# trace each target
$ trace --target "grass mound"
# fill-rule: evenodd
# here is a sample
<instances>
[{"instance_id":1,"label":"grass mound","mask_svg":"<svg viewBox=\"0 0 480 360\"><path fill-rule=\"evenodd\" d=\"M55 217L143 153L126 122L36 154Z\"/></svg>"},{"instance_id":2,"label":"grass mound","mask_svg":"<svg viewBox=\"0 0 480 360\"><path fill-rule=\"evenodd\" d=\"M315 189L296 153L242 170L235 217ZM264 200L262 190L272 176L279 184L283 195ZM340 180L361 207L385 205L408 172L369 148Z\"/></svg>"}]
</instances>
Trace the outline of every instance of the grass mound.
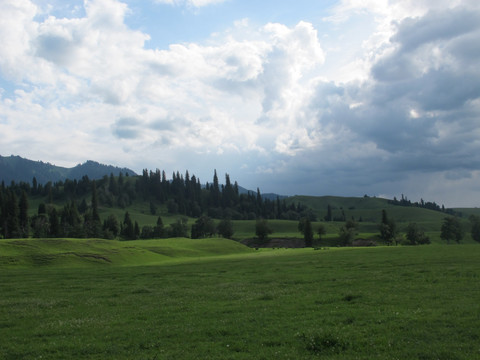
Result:
<instances>
[{"instance_id":1,"label":"grass mound","mask_svg":"<svg viewBox=\"0 0 480 360\"><path fill-rule=\"evenodd\" d=\"M65 267L80 267L96 265L147 265L161 263L167 261L214 256L219 256L251 252L252 250L234 241L220 238L200 239L175 238L174 239L143 240L126 242L97 239L27 239L5 240L0 241L0 267L21 267L42 266Z\"/></svg>"}]
</instances>

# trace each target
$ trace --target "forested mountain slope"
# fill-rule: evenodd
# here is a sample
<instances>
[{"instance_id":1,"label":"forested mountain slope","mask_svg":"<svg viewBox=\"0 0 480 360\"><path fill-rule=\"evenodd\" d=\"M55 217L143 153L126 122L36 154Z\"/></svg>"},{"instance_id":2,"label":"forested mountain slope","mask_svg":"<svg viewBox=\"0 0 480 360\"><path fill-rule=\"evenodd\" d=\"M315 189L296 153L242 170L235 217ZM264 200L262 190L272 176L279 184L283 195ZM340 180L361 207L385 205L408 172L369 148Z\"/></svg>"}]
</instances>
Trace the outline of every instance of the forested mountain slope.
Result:
<instances>
[{"instance_id":1,"label":"forested mountain slope","mask_svg":"<svg viewBox=\"0 0 480 360\"><path fill-rule=\"evenodd\" d=\"M40 161L35 161L12 155L5 157L0 155L0 182L4 181L7 185L13 181L17 183L22 182L26 182L31 183L34 176L38 184L45 184L50 181L53 182L63 181L67 179L74 180L78 180L87 175L91 179L99 179L106 175L113 173L116 177L121 172L125 174L136 175L135 172L130 169L101 164L97 162L89 160L82 164L79 164L72 168L67 168L54 165Z\"/></svg>"}]
</instances>

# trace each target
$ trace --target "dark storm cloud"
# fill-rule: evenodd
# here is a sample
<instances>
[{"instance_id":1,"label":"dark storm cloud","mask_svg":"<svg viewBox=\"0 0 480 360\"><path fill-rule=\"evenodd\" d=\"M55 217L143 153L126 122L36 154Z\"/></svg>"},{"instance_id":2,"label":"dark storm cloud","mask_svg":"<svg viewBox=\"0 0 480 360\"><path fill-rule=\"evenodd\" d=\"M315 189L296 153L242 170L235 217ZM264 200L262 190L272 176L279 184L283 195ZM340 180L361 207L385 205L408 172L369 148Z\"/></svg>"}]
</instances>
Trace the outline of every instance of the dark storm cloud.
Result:
<instances>
[{"instance_id":1,"label":"dark storm cloud","mask_svg":"<svg viewBox=\"0 0 480 360\"><path fill-rule=\"evenodd\" d=\"M479 32L480 28L480 12L458 9L428 13L423 17L406 20L399 24L397 33L391 39L393 51L377 60L371 71L373 78L361 84L335 85L331 83L319 83L309 108L317 115L319 131L327 128L337 140L304 153L299 157L288 163L295 171L308 172L333 193L335 186L353 190L362 186L368 188L369 184L394 183L407 179L414 174L425 174L425 179L434 174L448 174L447 180L469 178L473 171L480 170L480 71L478 67L480 60ZM310 164L309 159L316 159L316 164ZM328 179L337 179L336 184Z\"/></svg>"},{"instance_id":2,"label":"dark storm cloud","mask_svg":"<svg viewBox=\"0 0 480 360\"><path fill-rule=\"evenodd\" d=\"M438 41L444 42L448 40L470 32L479 27L479 15L478 11L473 11L469 9L459 7L452 10L448 9L443 11L437 11L428 13L424 16L419 18L408 18L401 23L398 27L398 32L392 37L391 41L400 44L403 52L409 52L417 48L422 45Z\"/></svg>"},{"instance_id":3,"label":"dark storm cloud","mask_svg":"<svg viewBox=\"0 0 480 360\"><path fill-rule=\"evenodd\" d=\"M469 133L463 133L461 129L472 125L472 117L479 119L478 109L472 108L468 117L465 112L465 107L472 101L480 97L480 73L475 65L479 63L479 57L474 57L475 51L460 51L461 49L478 48L478 40L471 36L471 32L480 29L480 13L459 9L451 11L430 13L422 18L405 20L399 27L398 33L391 39L401 45L394 53L379 61L372 69L373 77L378 80L367 94L371 98L369 110L366 115L377 119L372 125L387 129L386 131L371 129L374 141L389 151L399 149L402 143L412 151L416 150L423 151L430 149L441 152L439 144L444 145L452 140L457 144L457 152L471 143L465 141ZM440 128L455 124L456 132L449 134L440 134ZM423 115L412 116L412 110L417 111ZM441 53L430 53L434 48ZM470 56L457 56L466 54Z\"/></svg>"}]
</instances>

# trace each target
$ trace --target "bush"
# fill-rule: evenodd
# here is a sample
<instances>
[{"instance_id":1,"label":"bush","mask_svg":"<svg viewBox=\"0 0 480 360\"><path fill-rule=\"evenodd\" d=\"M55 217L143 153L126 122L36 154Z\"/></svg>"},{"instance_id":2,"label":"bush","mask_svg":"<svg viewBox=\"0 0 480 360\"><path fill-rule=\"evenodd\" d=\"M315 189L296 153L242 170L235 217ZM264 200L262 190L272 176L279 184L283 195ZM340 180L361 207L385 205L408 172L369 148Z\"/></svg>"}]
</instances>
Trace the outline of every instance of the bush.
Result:
<instances>
[{"instance_id":1,"label":"bush","mask_svg":"<svg viewBox=\"0 0 480 360\"><path fill-rule=\"evenodd\" d=\"M174 223L170 225L169 232L169 236L172 237L187 237L188 227L187 228L188 219L186 218L183 218L179 219Z\"/></svg>"},{"instance_id":2,"label":"bush","mask_svg":"<svg viewBox=\"0 0 480 360\"><path fill-rule=\"evenodd\" d=\"M215 233L216 229L212 219L206 216L203 216L196 220L196 222L192 225L191 232L191 238L194 239L209 237L213 236Z\"/></svg>"},{"instance_id":3,"label":"bush","mask_svg":"<svg viewBox=\"0 0 480 360\"><path fill-rule=\"evenodd\" d=\"M267 240L269 234L273 233L273 231L269 226L267 220L264 219L260 219L256 221L255 232L259 239L263 241Z\"/></svg>"},{"instance_id":4,"label":"bush","mask_svg":"<svg viewBox=\"0 0 480 360\"><path fill-rule=\"evenodd\" d=\"M406 239L402 240L401 244L404 245L415 245L430 244L430 240L429 237L424 234L423 230L420 229L416 223L411 223L407 226Z\"/></svg>"},{"instance_id":5,"label":"bush","mask_svg":"<svg viewBox=\"0 0 480 360\"><path fill-rule=\"evenodd\" d=\"M150 239L154 237L154 231L153 227L149 226L143 226L142 229L140 236L141 239Z\"/></svg>"},{"instance_id":6,"label":"bush","mask_svg":"<svg viewBox=\"0 0 480 360\"><path fill-rule=\"evenodd\" d=\"M234 231L233 230L233 225L230 219L223 219L225 220L221 220L217 227L217 230L218 232L222 237L230 239L233 235Z\"/></svg>"}]
</instances>

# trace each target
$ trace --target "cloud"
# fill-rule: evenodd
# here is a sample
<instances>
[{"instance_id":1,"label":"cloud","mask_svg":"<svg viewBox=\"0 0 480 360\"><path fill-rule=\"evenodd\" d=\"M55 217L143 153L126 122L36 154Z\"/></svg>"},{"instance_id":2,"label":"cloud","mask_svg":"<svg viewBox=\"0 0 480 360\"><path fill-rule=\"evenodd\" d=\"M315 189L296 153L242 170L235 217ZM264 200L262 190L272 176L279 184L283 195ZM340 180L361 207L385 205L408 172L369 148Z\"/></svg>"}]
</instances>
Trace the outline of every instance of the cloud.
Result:
<instances>
[{"instance_id":1,"label":"cloud","mask_svg":"<svg viewBox=\"0 0 480 360\"><path fill-rule=\"evenodd\" d=\"M195 7L197 8L210 5L222 3L228 0L153 0L158 3L172 5L179 6L183 6L183 5Z\"/></svg>"},{"instance_id":2,"label":"cloud","mask_svg":"<svg viewBox=\"0 0 480 360\"><path fill-rule=\"evenodd\" d=\"M409 52L416 49L421 46L426 44L447 41L463 35L472 31L478 28L478 12L463 8L455 8L448 11L432 11L419 18L406 18L399 26L397 33L391 40L401 45L404 52Z\"/></svg>"},{"instance_id":3,"label":"cloud","mask_svg":"<svg viewBox=\"0 0 480 360\"><path fill-rule=\"evenodd\" d=\"M474 1L441 1L431 4L427 1L367 2L342 1L325 24L353 21L365 15L375 23L374 30L345 65L363 69L349 77L321 76L333 52L323 46L323 37L312 23L301 21L292 26L276 23L252 25L247 21L238 22L200 43L171 44L167 49L152 49L145 46L150 34L127 27L126 18L130 12L126 4L115 0L91 0L84 3L85 12L63 19L46 13L39 17L40 9L28 0L0 2L0 38L0 73L13 84L16 91L0 93L0 132L4 135L0 151L15 152L36 159L54 162L52 157L75 164L89 158L135 168L166 166L189 169L207 180L213 167L222 167L244 185L289 194L293 191L311 194L359 195L410 191L410 199L422 192L435 195L429 184L442 194L451 186L461 185L473 191L480 170L480 72L478 65L480 58L480 8ZM169 1L171 5L205 6L213 2ZM59 155L51 144L68 149Z\"/></svg>"},{"instance_id":4,"label":"cloud","mask_svg":"<svg viewBox=\"0 0 480 360\"><path fill-rule=\"evenodd\" d=\"M59 65L68 65L75 57L76 48L70 39L60 36L51 34L49 35L43 35L39 36L37 43L37 55L47 60L55 63Z\"/></svg>"},{"instance_id":5,"label":"cloud","mask_svg":"<svg viewBox=\"0 0 480 360\"><path fill-rule=\"evenodd\" d=\"M462 184L473 190L475 177L480 167L479 145L480 127L478 123L480 116L480 101L477 42L480 20L479 11L461 7L425 12L413 18L408 17L396 24L388 42L379 44L371 65L371 76L363 82L338 83L318 79L313 81L311 91L304 94L304 101L295 113L295 127L289 127L290 132L277 133L275 150L282 155L282 166L263 165L258 169L267 169L283 182L294 184L305 192L312 193L361 195L361 188L371 194L381 190L395 196L394 188L408 189L412 195L433 194L429 189L429 183L442 190ZM468 197L455 191L458 201L469 202ZM452 204L456 197L442 194L443 198ZM466 24L456 24L467 13ZM420 39L408 34L421 34ZM282 187L273 180L272 185Z\"/></svg>"},{"instance_id":6,"label":"cloud","mask_svg":"<svg viewBox=\"0 0 480 360\"><path fill-rule=\"evenodd\" d=\"M137 119L133 118L120 118L114 123L113 128L113 134L121 139L134 139L140 137L140 131L137 127L141 124Z\"/></svg>"},{"instance_id":7,"label":"cloud","mask_svg":"<svg viewBox=\"0 0 480 360\"><path fill-rule=\"evenodd\" d=\"M207 45L191 44L173 44L166 50L147 49L143 46L149 35L129 29L123 21L129 11L125 4L112 0L93 0L85 3L85 14L81 17L66 18L46 17L42 20L36 20L36 8L27 1L11 6L17 17L23 20L23 28L17 25L14 37L25 37L24 46L16 52L16 66L11 65L18 74L18 84L29 84L27 107L38 107L40 112L52 108L68 107L73 112L66 112L60 129L65 131L74 126L73 111L88 113L80 125L87 129L93 129L98 126L123 142L142 141L142 145L156 144L167 135L170 147L188 146L201 153L256 151L262 151L275 145L277 133L293 131L295 112L301 104L308 80L304 77L309 70L324 63L324 54L319 43L316 31L310 23L301 22L293 27L276 24L268 24L259 28L250 28L247 34L236 32L212 39ZM269 122L270 126L260 126L256 119ZM8 71L9 64L4 64L1 71ZM100 116L92 113L93 109L100 110ZM21 116L17 106L15 116ZM242 28L250 26L243 21ZM25 34L24 28L32 30ZM8 108L12 103L4 103Z\"/></svg>"}]
</instances>

